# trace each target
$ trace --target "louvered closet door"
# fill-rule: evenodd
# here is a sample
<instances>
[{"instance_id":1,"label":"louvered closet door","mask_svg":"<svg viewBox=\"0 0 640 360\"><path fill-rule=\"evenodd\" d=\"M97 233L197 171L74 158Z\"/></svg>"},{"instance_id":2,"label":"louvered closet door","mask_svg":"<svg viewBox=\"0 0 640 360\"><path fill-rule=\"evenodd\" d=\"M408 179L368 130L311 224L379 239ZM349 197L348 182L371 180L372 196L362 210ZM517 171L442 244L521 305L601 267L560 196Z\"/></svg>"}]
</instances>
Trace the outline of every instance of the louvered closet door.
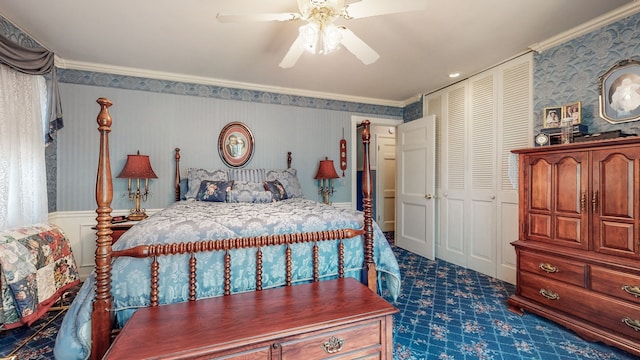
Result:
<instances>
[{"instance_id":1,"label":"louvered closet door","mask_svg":"<svg viewBox=\"0 0 640 360\"><path fill-rule=\"evenodd\" d=\"M531 54L527 54L502 65L499 69L498 84L498 107L499 111L497 131L497 175L496 210L497 229L496 240L496 274L497 278L516 284L516 259L515 252L511 243L518 239L518 191L517 187L518 177L517 156L510 150L531 146L532 132L531 122L532 106L532 65L533 59Z\"/></svg>"},{"instance_id":2,"label":"louvered closet door","mask_svg":"<svg viewBox=\"0 0 640 360\"><path fill-rule=\"evenodd\" d=\"M466 201L465 178L467 171L467 137L466 126L468 94L466 81L446 88L442 95L442 102L441 141L439 145L441 171L439 211L439 236L436 245L436 251L437 257L461 266L467 266L467 248L464 235L470 231L466 214Z\"/></svg>"},{"instance_id":3,"label":"louvered closet door","mask_svg":"<svg viewBox=\"0 0 640 360\"><path fill-rule=\"evenodd\" d=\"M468 192L467 207L469 223L468 242L469 246L468 267L488 275L495 276L496 240L496 138L496 109L497 105L494 100L496 91L496 80L493 73L479 75L469 80L470 99L470 107L468 127L470 141L469 146L468 161L470 172L467 186Z\"/></svg>"},{"instance_id":4,"label":"louvered closet door","mask_svg":"<svg viewBox=\"0 0 640 360\"><path fill-rule=\"evenodd\" d=\"M495 139L496 125L495 79L493 73L475 77L457 87L450 88L444 95L446 118L443 124L446 141L444 145L446 153L442 159L444 177L440 221L442 229L438 251L438 257L489 275L495 275L496 223L495 217L496 153Z\"/></svg>"},{"instance_id":5,"label":"louvered closet door","mask_svg":"<svg viewBox=\"0 0 640 360\"><path fill-rule=\"evenodd\" d=\"M471 78L429 95L426 99L426 114L436 114L437 144L436 182L438 198L438 225L436 241L436 257L514 283L516 262L514 250L510 243L518 238L518 189L513 185L517 183L517 158L509 152L513 149L531 146L532 132L531 122L532 106L532 55L527 54Z\"/></svg>"}]
</instances>

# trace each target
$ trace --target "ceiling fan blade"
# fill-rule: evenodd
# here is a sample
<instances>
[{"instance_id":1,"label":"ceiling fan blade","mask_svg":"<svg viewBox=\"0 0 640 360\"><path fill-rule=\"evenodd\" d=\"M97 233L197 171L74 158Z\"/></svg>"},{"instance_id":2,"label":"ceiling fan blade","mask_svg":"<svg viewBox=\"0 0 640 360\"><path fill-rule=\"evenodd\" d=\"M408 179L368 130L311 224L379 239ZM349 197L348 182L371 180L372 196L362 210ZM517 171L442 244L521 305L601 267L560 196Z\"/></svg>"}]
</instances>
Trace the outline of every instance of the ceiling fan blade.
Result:
<instances>
[{"instance_id":1,"label":"ceiling fan blade","mask_svg":"<svg viewBox=\"0 0 640 360\"><path fill-rule=\"evenodd\" d=\"M282 68L290 68L294 66L304 51L305 51L301 35L299 35L296 39L291 46L289 50L279 65Z\"/></svg>"},{"instance_id":2,"label":"ceiling fan blade","mask_svg":"<svg viewBox=\"0 0 640 360\"><path fill-rule=\"evenodd\" d=\"M342 39L341 43L352 53L360 60L366 65L373 63L379 59L379 54L358 37L350 30L342 26L339 28L342 34Z\"/></svg>"},{"instance_id":3,"label":"ceiling fan blade","mask_svg":"<svg viewBox=\"0 0 640 360\"><path fill-rule=\"evenodd\" d=\"M252 22L275 21L288 21L300 19L302 15L295 13L274 13L252 14L222 14L220 13L216 16L219 22L227 23L234 22Z\"/></svg>"},{"instance_id":4,"label":"ceiling fan blade","mask_svg":"<svg viewBox=\"0 0 640 360\"><path fill-rule=\"evenodd\" d=\"M362 0L358 2L350 4L346 7L347 18L360 18L376 16L396 13L416 11L426 10L427 6L426 0L396 0L392 1L386 0Z\"/></svg>"}]
</instances>

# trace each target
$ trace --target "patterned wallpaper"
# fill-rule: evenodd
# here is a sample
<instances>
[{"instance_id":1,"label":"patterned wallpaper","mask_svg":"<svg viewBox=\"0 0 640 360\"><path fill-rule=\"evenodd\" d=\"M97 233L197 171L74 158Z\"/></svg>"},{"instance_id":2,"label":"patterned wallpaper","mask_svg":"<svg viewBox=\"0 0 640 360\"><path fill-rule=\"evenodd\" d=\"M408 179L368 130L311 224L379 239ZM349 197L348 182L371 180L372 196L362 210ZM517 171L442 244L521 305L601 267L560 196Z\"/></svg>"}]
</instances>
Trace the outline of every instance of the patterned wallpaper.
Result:
<instances>
[{"instance_id":1,"label":"patterned wallpaper","mask_svg":"<svg viewBox=\"0 0 640 360\"><path fill-rule=\"evenodd\" d=\"M534 54L534 119L538 120L533 124L536 132L542 128L542 115L544 107L561 106L578 101L582 101L582 124L587 125L589 133L593 133L617 130L632 134L640 134L640 122L633 122L621 124L611 124L599 117L598 104L598 91L599 77L621 60L633 58L640 59L640 14L635 14L614 23L542 52Z\"/></svg>"},{"instance_id":2,"label":"patterned wallpaper","mask_svg":"<svg viewBox=\"0 0 640 360\"><path fill-rule=\"evenodd\" d=\"M421 118L423 115L423 97L420 97L420 99L413 103L406 105L403 112L403 118L404 122L407 122Z\"/></svg>"}]
</instances>

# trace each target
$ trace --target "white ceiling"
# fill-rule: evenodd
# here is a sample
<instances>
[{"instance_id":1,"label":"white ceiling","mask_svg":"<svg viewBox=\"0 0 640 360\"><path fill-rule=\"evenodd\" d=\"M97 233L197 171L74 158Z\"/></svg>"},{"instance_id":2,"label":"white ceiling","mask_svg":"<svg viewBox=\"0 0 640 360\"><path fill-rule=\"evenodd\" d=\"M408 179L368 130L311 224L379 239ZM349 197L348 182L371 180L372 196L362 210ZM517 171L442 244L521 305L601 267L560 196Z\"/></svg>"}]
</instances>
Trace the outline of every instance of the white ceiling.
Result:
<instances>
[{"instance_id":1,"label":"white ceiling","mask_svg":"<svg viewBox=\"0 0 640 360\"><path fill-rule=\"evenodd\" d=\"M432 91L479 72L528 50L529 46L546 40L620 7L639 5L633 0L427 0L427 10L352 20L339 20L380 54L380 60L370 65L364 65L345 49L328 55L304 54L293 68L283 69L278 66L297 35L297 29L304 21L251 23L218 23L216 13L298 12L296 0L114 0L101 2L88 0L0 0L0 14L57 55L60 67L171 79L241 88L248 88L391 105L403 104L420 94ZM461 72L461 77L456 81L447 77L450 72Z\"/></svg>"}]
</instances>

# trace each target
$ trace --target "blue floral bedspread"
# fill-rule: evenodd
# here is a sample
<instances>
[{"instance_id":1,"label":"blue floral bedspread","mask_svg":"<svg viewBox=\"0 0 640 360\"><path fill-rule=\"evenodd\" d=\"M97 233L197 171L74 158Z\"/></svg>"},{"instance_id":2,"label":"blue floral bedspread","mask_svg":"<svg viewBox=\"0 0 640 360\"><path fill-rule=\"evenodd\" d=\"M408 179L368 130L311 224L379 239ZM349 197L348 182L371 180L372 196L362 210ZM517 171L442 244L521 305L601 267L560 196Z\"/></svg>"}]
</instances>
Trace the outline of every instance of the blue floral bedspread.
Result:
<instances>
[{"instance_id":1,"label":"blue floral bedspread","mask_svg":"<svg viewBox=\"0 0 640 360\"><path fill-rule=\"evenodd\" d=\"M363 216L361 212L338 208L301 198L296 198L267 204L188 201L177 202L137 224L119 238L112 249L120 250L144 244L161 244L257 236L272 234L282 234L351 228L360 229L363 225ZM112 287L117 322L121 327L137 308L150 306L150 259L118 258L113 262ZM55 354L57 359L86 359L90 353L91 326L90 322L95 280L92 274L83 285L64 319L56 341ZM160 256L159 303L163 304L187 301L189 293L188 255ZM223 252L197 253L197 299L223 295L224 290L224 273ZM374 222L374 259L378 273L378 286L384 285L394 299L398 296L400 289L400 273L397 261L388 243L378 227ZM231 293L255 290L255 249L240 249L231 251ZM284 246L263 248L263 288L283 286L285 282ZM292 244L292 275L294 283L310 282L313 278L312 243ZM363 238L359 237L343 240L345 247L345 275L360 279L364 260ZM337 278L337 241L326 241L319 244L320 265L319 270L321 279Z\"/></svg>"},{"instance_id":2,"label":"blue floral bedspread","mask_svg":"<svg viewBox=\"0 0 640 360\"><path fill-rule=\"evenodd\" d=\"M78 284L80 280L69 242L61 229L56 226L44 223L0 231L0 329L8 329L24 325L30 325L37 320L57 301L64 291L73 286Z\"/></svg>"}]
</instances>

